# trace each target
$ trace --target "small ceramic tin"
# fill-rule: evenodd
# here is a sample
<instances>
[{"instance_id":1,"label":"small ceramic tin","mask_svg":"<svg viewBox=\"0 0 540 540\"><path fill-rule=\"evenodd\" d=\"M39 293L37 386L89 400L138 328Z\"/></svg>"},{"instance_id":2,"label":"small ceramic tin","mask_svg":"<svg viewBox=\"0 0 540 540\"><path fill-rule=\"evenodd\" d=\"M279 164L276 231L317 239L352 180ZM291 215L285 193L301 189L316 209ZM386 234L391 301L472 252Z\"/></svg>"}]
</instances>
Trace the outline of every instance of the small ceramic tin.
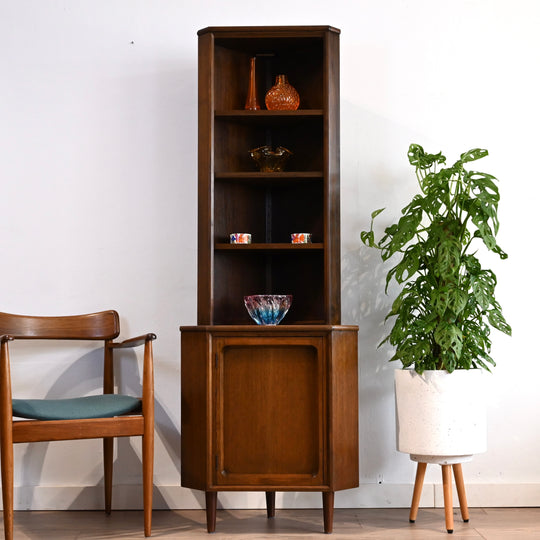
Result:
<instances>
[{"instance_id":1,"label":"small ceramic tin","mask_svg":"<svg viewBox=\"0 0 540 540\"><path fill-rule=\"evenodd\" d=\"M233 244L251 244L251 234L247 233L233 233L231 234L230 235L230 243Z\"/></svg>"},{"instance_id":2,"label":"small ceramic tin","mask_svg":"<svg viewBox=\"0 0 540 540\"><path fill-rule=\"evenodd\" d=\"M291 236L291 243L300 243L304 244L307 243L311 243L311 233L292 233Z\"/></svg>"}]
</instances>

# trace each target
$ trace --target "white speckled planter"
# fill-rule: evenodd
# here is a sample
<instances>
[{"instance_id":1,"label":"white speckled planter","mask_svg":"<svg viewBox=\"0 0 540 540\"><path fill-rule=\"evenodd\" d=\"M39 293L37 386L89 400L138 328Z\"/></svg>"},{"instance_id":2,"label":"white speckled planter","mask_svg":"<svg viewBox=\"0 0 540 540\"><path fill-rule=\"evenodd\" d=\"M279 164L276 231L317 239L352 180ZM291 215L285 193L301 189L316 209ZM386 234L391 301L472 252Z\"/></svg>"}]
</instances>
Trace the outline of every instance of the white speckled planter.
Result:
<instances>
[{"instance_id":1,"label":"white speckled planter","mask_svg":"<svg viewBox=\"0 0 540 540\"><path fill-rule=\"evenodd\" d=\"M482 369L457 370L450 374L445 371L425 371L421 376L412 370L395 370L396 425L397 451L410 454L412 460L427 463L449 464L458 463L470 460L474 454L485 452L487 436L485 388Z\"/></svg>"}]
</instances>

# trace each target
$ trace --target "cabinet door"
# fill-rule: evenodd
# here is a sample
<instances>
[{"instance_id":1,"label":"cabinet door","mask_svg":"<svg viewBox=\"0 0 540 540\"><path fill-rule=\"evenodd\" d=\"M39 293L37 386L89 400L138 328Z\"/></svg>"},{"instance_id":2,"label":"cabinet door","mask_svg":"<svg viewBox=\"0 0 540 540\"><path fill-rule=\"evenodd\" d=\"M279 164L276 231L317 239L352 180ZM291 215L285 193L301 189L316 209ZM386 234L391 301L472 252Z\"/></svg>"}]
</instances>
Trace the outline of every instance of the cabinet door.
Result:
<instances>
[{"instance_id":1,"label":"cabinet door","mask_svg":"<svg viewBox=\"0 0 540 540\"><path fill-rule=\"evenodd\" d=\"M293 338L273 337L243 338L217 338L214 351L216 363L214 383L215 461L214 484L218 486L300 486L321 486L325 484L326 424L326 357L323 337Z\"/></svg>"}]
</instances>

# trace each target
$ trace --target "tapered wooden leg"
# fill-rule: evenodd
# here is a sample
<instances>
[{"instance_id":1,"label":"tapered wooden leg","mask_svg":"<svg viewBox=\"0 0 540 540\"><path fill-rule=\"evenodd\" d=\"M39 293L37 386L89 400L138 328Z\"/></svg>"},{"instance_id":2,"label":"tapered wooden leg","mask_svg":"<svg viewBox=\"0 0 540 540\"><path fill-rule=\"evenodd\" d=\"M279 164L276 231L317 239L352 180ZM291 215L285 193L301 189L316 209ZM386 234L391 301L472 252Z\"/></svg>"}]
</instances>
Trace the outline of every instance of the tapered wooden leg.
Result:
<instances>
[{"instance_id":1,"label":"tapered wooden leg","mask_svg":"<svg viewBox=\"0 0 540 540\"><path fill-rule=\"evenodd\" d=\"M266 492L266 498L267 514L267 518L273 518L275 515L275 492L271 491L270 492Z\"/></svg>"},{"instance_id":2,"label":"tapered wooden leg","mask_svg":"<svg viewBox=\"0 0 540 540\"><path fill-rule=\"evenodd\" d=\"M10 431L7 442L4 437L4 433L2 433L1 448L1 467L2 485L3 507L3 516L5 540L13 540L13 447Z\"/></svg>"},{"instance_id":3,"label":"tapered wooden leg","mask_svg":"<svg viewBox=\"0 0 540 540\"><path fill-rule=\"evenodd\" d=\"M103 451L104 467L105 511L108 515L111 513L112 503L112 489L113 467L113 459L114 437L108 437L103 439Z\"/></svg>"},{"instance_id":4,"label":"tapered wooden leg","mask_svg":"<svg viewBox=\"0 0 540 540\"><path fill-rule=\"evenodd\" d=\"M0 347L0 461L1 477L2 481L3 513L4 528L5 540L13 540L13 485L14 481L13 466L13 432L12 399L10 382L11 378L10 373L8 344L7 340L2 340Z\"/></svg>"},{"instance_id":5,"label":"tapered wooden leg","mask_svg":"<svg viewBox=\"0 0 540 540\"><path fill-rule=\"evenodd\" d=\"M461 512L462 518L464 522L469 522L469 514L467 501L463 476L461 463L452 465L453 469L455 481Z\"/></svg>"},{"instance_id":6,"label":"tapered wooden leg","mask_svg":"<svg viewBox=\"0 0 540 540\"><path fill-rule=\"evenodd\" d=\"M154 456L154 434L153 429L149 429L143 436L142 441L143 467L143 496L144 518L144 526L145 536L151 536L152 518L153 492L153 478Z\"/></svg>"},{"instance_id":7,"label":"tapered wooden leg","mask_svg":"<svg viewBox=\"0 0 540 540\"><path fill-rule=\"evenodd\" d=\"M206 497L206 509L207 531L209 533L215 532L216 522L217 496L217 492L207 492L205 493Z\"/></svg>"},{"instance_id":8,"label":"tapered wooden leg","mask_svg":"<svg viewBox=\"0 0 540 540\"><path fill-rule=\"evenodd\" d=\"M142 437L143 491L144 519L144 528L145 536L151 536L153 493L154 450L154 393L152 340L146 340L144 350L143 385L143 392L142 407L144 422L144 433Z\"/></svg>"},{"instance_id":9,"label":"tapered wooden leg","mask_svg":"<svg viewBox=\"0 0 540 540\"><path fill-rule=\"evenodd\" d=\"M332 533L333 529L334 498L334 491L328 492L322 492L323 502L323 510L324 528L324 532L328 534Z\"/></svg>"},{"instance_id":10,"label":"tapered wooden leg","mask_svg":"<svg viewBox=\"0 0 540 540\"><path fill-rule=\"evenodd\" d=\"M451 465L442 465L443 489L445 512L445 517L447 532L449 533L453 533L454 524L453 519L453 512L452 489L452 472Z\"/></svg>"},{"instance_id":11,"label":"tapered wooden leg","mask_svg":"<svg viewBox=\"0 0 540 540\"><path fill-rule=\"evenodd\" d=\"M418 510L426 471L427 463L418 462L417 467L415 483L411 505L409 520L412 523L414 523L417 517Z\"/></svg>"}]
</instances>

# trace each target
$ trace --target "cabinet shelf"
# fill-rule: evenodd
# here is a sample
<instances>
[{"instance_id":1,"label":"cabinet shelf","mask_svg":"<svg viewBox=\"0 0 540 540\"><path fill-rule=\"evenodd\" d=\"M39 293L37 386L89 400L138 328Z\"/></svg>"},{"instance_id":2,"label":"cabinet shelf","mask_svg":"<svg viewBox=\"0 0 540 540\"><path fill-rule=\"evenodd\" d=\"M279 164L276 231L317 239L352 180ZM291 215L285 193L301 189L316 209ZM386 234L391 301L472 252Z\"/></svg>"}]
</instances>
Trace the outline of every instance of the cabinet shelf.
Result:
<instances>
[{"instance_id":1,"label":"cabinet shelf","mask_svg":"<svg viewBox=\"0 0 540 540\"><path fill-rule=\"evenodd\" d=\"M220 116L216 116L213 127L214 138L214 169L219 172L230 172L235 171L248 172L256 170L254 162L249 155L249 151L258 147L268 145L274 147L282 146L293 152L286 168L291 171L324 171L324 115L308 111L232 111Z\"/></svg>"},{"instance_id":2,"label":"cabinet shelf","mask_svg":"<svg viewBox=\"0 0 540 540\"><path fill-rule=\"evenodd\" d=\"M249 172L240 171L236 172L215 172L215 180L283 180L308 179L322 179L323 175L322 171L299 171L277 172Z\"/></svg>"},{"instance_id":3,"label":"cabinet shelf","mask_svg":"<svg viewBox=\"0 0 540 540\"><path fill-rule=\"evenodd\" d=\"M315 251L324 249L323 243L294 244L278 243L263 243L241 244L236 244L218 243L214 246L216 250L224 250L255 251L290 251L313 250Z\"/></svg>"},{"instance_id":4,"label":"cabinet shelf","mask_svg":"<svg viewBox=\"0 0 540 540\"><path fill-rule=\"evenodd\" d=\"M215 117L244 118L262 118L266 119L271 118L287 118L310 117L322 117L325 112L321 109L309 109L287 110L267 110L263 109L255 111L238 109L236 110L215 110Z\"/></svg>"}]
</instances>

